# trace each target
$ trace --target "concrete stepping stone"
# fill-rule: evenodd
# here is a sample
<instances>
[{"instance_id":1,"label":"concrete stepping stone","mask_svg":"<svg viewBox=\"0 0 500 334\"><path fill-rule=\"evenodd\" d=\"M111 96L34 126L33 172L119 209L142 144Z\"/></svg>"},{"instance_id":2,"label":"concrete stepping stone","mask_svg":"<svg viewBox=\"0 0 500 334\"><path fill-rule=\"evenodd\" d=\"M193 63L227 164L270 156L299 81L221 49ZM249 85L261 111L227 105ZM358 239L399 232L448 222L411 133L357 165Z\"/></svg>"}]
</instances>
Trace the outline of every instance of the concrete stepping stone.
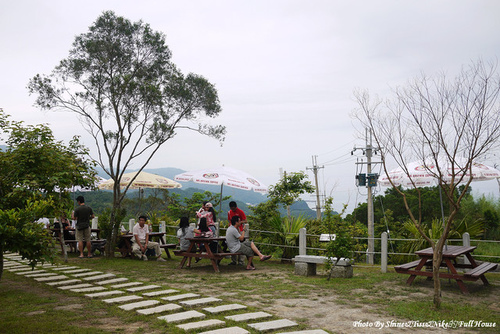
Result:
<instances>
[{"instance_id":1,"label":"concrete stepping stone","mask_svg":"<svg viewBox=\"0 0 500 334\"><path fill-rule=\"evenodd\" d=\"M220 305L220 306L204 308L203 310L213 314L224 312L228 312L230 311L243 309L247 308L247 306L239 304L228 304L226 305Z\"/></svg>"},{"instance_id":2,"label":"concrete stepping stone","mask_svg":"<svg viewBox=\"0 0 500 334\"><path fill-rule=\"evenodd\" d=\"M178 290L170 289L166 290L165 290L150 292L144 293L141 295L150 297L157 296L165 294L170 294L178 292Z\"/></svg>"},{"instance_id":3,"label":"concrete stepping stone","mask_svg":"<svg viewBox=\"0 0 500 334\"><path fill-rule=\"evenodd\" d=\"M56 276L41 277L35 278L35 280L40 282L57 281L64 280L68 278L67 276L63 275L54 275Z\"/></svg>"},{"instance_id":4,"label":"concrete stepping stone","mask_svg":"<svg viewBox=\"0 0 500 334\"><path fill-rule=\"evenodd\" d=\"M139 302L127 304L119 306L119 308L123 309L124 310L131 310L139 308L146 307L158 304L161 303L157 300L145 300Z\"/></svg>"},{"instance_id":5,"label":"concrete stepping stone","mask_svg":"<svg viewBox=\"0 0 500 334\"><path fill-rule=\"evenodd\" d=\"M14 261L7 261L9 260L3 262L4 267L9 266L14 266L19 265L19 263Z\"/></svg>"},{"instance_id":6,"label":"concrete stepping stone","mask_svg":"<svg viewBox=\"0 0 500 334\"><path fill-rule=\"evenodd\" d=\"M235 327L224 328L215 330L208 331L200 333L198 334L249 334L250 332L242 328L238 327L235 326Z\"/></svg>"},{"instance_id":7,"label":"concrete stepping stone","mask_svg":"<svg viewBox=\"0 0 500 334\"><path fill-rule=\"evenodd\" d=\"M39 277L43 277L54 276L58 275L55 273L40 273L36 274L27 274L23 276L33 278Z\"/></svg>"},{"instance_id":8,"label":"concrete stepping stone","mask_svg":"<svg viewBox=\"0 0 500 334\"><path fill-rule=\"evenodd\" d=\"M23 264L16 263L8 264L8 266L5 262L4 265L3 263L4 269L11 270L25 268L30 268L30 269L32 268Z\"/></svg>"},{"instance_id":9,"label":"concrete stepping stone","mask_svg":"<svg viewBox=\"0 0 500 334\"><path fill-rule=\"evenodd\" d=\"M160 298L163 300L170 301L182 300L183 299L199 297L199 295L198 294L190 293L186 293L188 294L175 295L175 296L164 297Z\"/></svg>"},{"instance_id":10,"label":"concrete stepping stone","mask_svg":"<svg viewBox=\"0 0 500 334\"><path fill-rule=\"evenodd\" d=\"M174 311L182 308L182 307L176 304L164 304L153 308L143 309L137 310L138 313L142 314L147 315L164 312L169 311Z\"/></svg>"},{"instance_id":11,"label":"concrete stepping stone","mask_svg":"<svg viewBox=\"0 0 500 334\"><path fill-rule=\"evenodd\" d=\"M29 270L31 271L14 272L16 273L14 274L21 275L35 274L42 273L46 273L46 271L44 270L33 270L35 271Z\"/></svg>"},{"instance_id":12,"label":"concrete stepping stone","mask_svg":"<svg viewBox=\"0 0 500 334\"><path fill-rule=\"evenodd\" d=\"M123 294L125 292L118 290L113 290L111 291L99 292L91 294L87 294L84 296L91 298L107 297L113 295L119 294Z\"/></svg>"},{"instance_id":13,"label":"concrete stepping stone","mask_svg":"<svg viewBox=\"0 0 500 334\"><path fill-rule=\"evenodd\" d=\"M116 289L128 287L133 286L141 285L144 283L140 282L128 282L130 283L125 283L111 286L111 288L115 288Z\"/></svg>"},{"instance_id":14,"label":"concrete stepping stone","mask_svg":"<svg viewBox=\"0 0 500 334\"><path fill-rule=\"evenodd\" d=\"M58 266L60 267L52 268L52 270L54 270L58 271L63 270L76 269L80 268L76 266Z\"/></svg>"},{"instance_id":15,"label":"concrete stepping stone","mask_svg":"<svg viewBox=\"0 0 500 334\"><path fill-rule=\"evenodd\" d=\"M257 312L238 314L224 317L227 319L239 322L242 321L246 321L258 319L262 318L271 317L272 315L268 313L264 312L260 311L262 312Z\"/></svg>"},{"instance_id":16,"label":"concrete stepping stone","mask_svg":"<svg viewBox=\"0 0 500 334\"><path fill-rule=\"evenodd\" d=\"M74 274L86 272L91 271L91 269L86 268L84 269L78 269L64 270L61 272L68 274Z\"/></svg>"},{"instance_id":17,"label":"concrete stepping stone","mask_svg":"<svg viewBox=\"0 0 500 334\"><path fill-rule=\"evenodd\" d=\"M104 285L116 283L124 282L128 281L128 278L116 278L114 279L106 280L94 283L100 285Z\"/></svg>"},{"instance_id":18,"label":"concrete stepping stone","mask_svg":"<svg viewBox=\"0 0 500 334\"><path fill-rule=\"evenodd\" d=\"M329 334L328 332L318 329L320 330L306 330L290 332L283 332L277 334Z\"/></svg>"},{"instance_id":19,"label":"concrete stepping stone","mask_svg":"<svg viewBox=\"0 0 500 334\"><path fill-rule=\"evenodd\" d=\"M135 295L130 295L126 296L118 297L103 300L104 302L109 303L121 303L136 300L143 299L143 297Z\"/></svg>"},{"instance_id":20,"label":"concrete stepping stone","mask_svg":"<svg viewBox=\"0 0 500 334\"><path fill-rule=\"evenodd\" d=\"M211 320L206 320L202 321L194 322L178 325L176 326L179 328L183 329L187 331L189 330L205 328L209 327L213 327L223 325L225 324L225 322L217 319L209 319Z\"/></svg>"},{"instance_id":21,"label":"concrete stepping stone","mask_svg":"<svg viewBox=\"0 0 500 334\"><path fill-rule=\"evenodd\" d=\"M91 272L86 272L82 273L74 274L71 276L78 277L82 277L95 275L99 274L103 274L103 272L98 271L95 271Z\"/></svg>"},{"instance_id":22,"label":"concrete stepping stone","mask_svg":"<svg viewBox=\"0 0 500 334\"><path fill-rule=\"evenodd\" d=\"M192 310L193 311L189 311L177 313L172 314L158 317L158 319L163 320L170 323L175 322L181 322L187 320L198 318L204 318L206 315L200 312Z\"/></svg>"},{"instance_id":23,"label":"concrete stepping stone","mask_svg":"<svg viewBox=\"0 0 500 334\"><path fill-rule=\"evenodd\" d=\"M24 265L21 266L12 268L7 268L8 271L16 273L24 272L33 271L31 267L28 267Z\"/></svg>"},{"instance_id":24,"label":"concrete stepping stone","mask_svg":"<svg viewBox=\"0 0 500 334\"><path fill-rule=\"evenodd\" d=\"M88 281L99 280L109 278L116 277L116 275L111 273L107 273L109 274L96 275L98 276L84 277L83 279L84 281Z\"/></svg>"},{"instance_id":25,"label":"concrete stepping stone","mask_svg":"<svg viewBox=\"0 0 500 334\"><path fill-rule=\"evenodd\" d=\"M72 280L62 281L51 282L47 283L47 284L51 286L62 285L67 285L76 283L80 283L82 281L78 279L70 279Z\"/></svg>"},{"instance_id":26,"label":"concrete stepping stone","mask_svg":"<svg viewBox=\"0 0 500 334\"><path fill-rule=\"evenodd\" d=\"M217 302L222 300L217 298L211 297L206 297L208 298L195 299L191 300L181 301L179 303L186 306L194 306L212 303Z\"/></svg>"},{"instance_id":27,"label":"concrete stepping stone","mask_svg":"<svg viewBox=\"0 0 500 334\"><path fill-rule=\"evenodd\" d=\"M154 289L162 287L158 285L145 285L147 286L143 286L132 288L127 288L129 289L125 289L130 292L137 292L145 290L149 290Z\"/></svg>"},{"instance_id":28,"label":"concrete stepping stone","mask_svg":"<svg viewBox=\"0 0 500 334\"><path fill-rule=\"evenodd\" d=\"M264 331L277 330L288 327L297 326L298 324L290 320L286 319L279 319L281 320L276 320L272 321L249 324L248 325L248 326L260 331Z\"/></svg>"},{"instance_id":29,"label":"concrete stepping stone","mask_svg":"<svg viewBox=\"0 0 500 334\"><path fill-rule=\"evenodd\" d=\"M83 288L92 287L92 284L84 283L80 284L74 285L69 285L58 287L59 289L64 290L78 289Z\"/></svg>"},{"instance_id":30,"label":"concrete stepping stone","mask_svg":"<svg viewBox=\"0 0 500 334\"><path fill-rule=\"evenodd\" d=\"M70 291L82 293L86 292L90 292L106 290L106 288L101 286L94 286L92 287L76 289L70 289Z\"/></svg>"}]
</instances>

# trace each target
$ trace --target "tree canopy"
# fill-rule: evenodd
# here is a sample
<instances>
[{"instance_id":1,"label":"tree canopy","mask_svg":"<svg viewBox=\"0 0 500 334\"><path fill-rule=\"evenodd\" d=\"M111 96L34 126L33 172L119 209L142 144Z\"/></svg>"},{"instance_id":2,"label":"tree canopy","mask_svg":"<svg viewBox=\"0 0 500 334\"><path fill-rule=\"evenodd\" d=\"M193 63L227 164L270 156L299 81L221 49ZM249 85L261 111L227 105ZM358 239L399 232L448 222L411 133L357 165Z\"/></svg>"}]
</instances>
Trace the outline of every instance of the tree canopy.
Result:
<instances>
[{"instance_id":1,"label":"tree canopy","mask_svg":"<svg viewBox=\"0 0 500 334\"><path fill-rule=\"evenodd\" d=\"M86 130L93 136L97 150L97 162L115 182L112 215L115 234L112 241L116 240L119 222L114 221L114 214L120 210L120 206L128 187L122 191L119 187L119 180L132 162L138 160L139 171L145 167L163 144L175 136L177 129L189 129L223 141L226 127L209 124L208 119L218 117L221 109L215 86L199 75L193 74L183 75L171 61L171 52L166 44L165 34L153 31L149 25L141 21L133 22L110 11L101 14L87 32L76 37L68 57L62 60L50 75L37 75L30 81L29 88L31 93L37 94L36 104L43 109L71 111L77 114Z\"/></svg>"},{"instance_id":2,"label":"tree canopy","mask_svg":"<svg viewBox=\"0 0 500 334\"><path fill-rule=\"evenodd\" d=\"M66 212L73 208L67 189L76 185L86 187L93 185L95 173L92 161L88 160L86 148L81 146L77 136L67 146L60 141L56 141L49 127L44 125L25 126L23 122L10 122L7 115L0 108L0 119L2 123L4 132L9 134L6 151L0 151L0 264L3 263L2 256L4 251L11 251L18 252L34 265L39 261L48 261L52 259L53 241L51 236L44 226L34 222L40 217L57 216ZM2 270L0 265L0 275Z\"/></svg>"}]
</instances>

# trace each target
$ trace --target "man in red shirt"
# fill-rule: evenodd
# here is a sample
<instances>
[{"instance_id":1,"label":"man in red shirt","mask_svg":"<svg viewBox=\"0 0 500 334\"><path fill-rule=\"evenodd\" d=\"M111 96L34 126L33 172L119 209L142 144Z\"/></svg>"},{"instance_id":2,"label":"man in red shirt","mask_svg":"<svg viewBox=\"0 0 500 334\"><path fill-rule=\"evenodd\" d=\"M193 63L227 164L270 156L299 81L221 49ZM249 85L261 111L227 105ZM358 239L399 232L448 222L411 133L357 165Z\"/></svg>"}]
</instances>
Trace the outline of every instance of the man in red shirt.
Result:
<instances>
[{"instance_id":1,"label":"man in red shirt","mask_svg":"<svg viewBox=\"0 0 500 334\"><path fill-rule=\"evenodd\" d=\"M246 216L243 210L239 209L235 201L231 201L229 204L230 209L228 212L228 216L229 226L231 226L231 223L232 217L237 216L240 218L241 223L238 228L241 233L244 229L244 226L247 221ZM244 256L242 255L238 256L234 255L232 257L232 261L229 265L236 265L237 263L241 265L244 265Z\"/></svg>"}]
</instances>

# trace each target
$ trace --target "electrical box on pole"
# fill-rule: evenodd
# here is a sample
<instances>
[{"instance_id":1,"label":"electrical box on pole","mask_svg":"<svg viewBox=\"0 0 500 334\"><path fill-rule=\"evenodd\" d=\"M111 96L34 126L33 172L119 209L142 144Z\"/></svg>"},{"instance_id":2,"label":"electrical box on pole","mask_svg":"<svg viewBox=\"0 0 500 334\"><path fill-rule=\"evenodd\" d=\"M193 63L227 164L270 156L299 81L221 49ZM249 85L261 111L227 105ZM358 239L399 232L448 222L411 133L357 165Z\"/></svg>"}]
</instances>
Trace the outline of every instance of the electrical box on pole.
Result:
<instances>
[{"instance_id":1,"label":"electrical box on pole","mask_svg":"<svg viewBox=\"0 0 500 334\"><path fill-rule=\"evenodd\" d=\"M366 174L362 173L356 175L356 184L358 187L361 186L366 186Z\"/></svg>"}]
</instances>

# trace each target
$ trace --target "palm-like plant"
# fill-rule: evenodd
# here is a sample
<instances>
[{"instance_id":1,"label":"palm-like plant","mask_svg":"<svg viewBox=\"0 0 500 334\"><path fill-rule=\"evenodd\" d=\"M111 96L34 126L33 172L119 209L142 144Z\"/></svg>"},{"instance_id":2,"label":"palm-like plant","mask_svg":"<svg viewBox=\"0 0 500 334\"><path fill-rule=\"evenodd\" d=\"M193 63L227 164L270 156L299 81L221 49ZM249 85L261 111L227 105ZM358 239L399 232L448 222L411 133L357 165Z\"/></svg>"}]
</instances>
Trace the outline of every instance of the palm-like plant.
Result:
<instances>
[{"instance_id":1,"label":"palm-like plant","mask_svg":"<svg viewBox=\"0 0 500 334\"><path fill-rule=\"evenodd\" d=\"M272 217L269 221L269 228L273 234L271 234L269 238L271 242L280 245L284 245L283 250L282 259L290 259L299 253L296 247L298 247L299 233L300 229L305 227L307 223L307 219L302 216L296 217L286 218L288 217L283 218L277 215Z\"/></svg>"}]
</instances>

